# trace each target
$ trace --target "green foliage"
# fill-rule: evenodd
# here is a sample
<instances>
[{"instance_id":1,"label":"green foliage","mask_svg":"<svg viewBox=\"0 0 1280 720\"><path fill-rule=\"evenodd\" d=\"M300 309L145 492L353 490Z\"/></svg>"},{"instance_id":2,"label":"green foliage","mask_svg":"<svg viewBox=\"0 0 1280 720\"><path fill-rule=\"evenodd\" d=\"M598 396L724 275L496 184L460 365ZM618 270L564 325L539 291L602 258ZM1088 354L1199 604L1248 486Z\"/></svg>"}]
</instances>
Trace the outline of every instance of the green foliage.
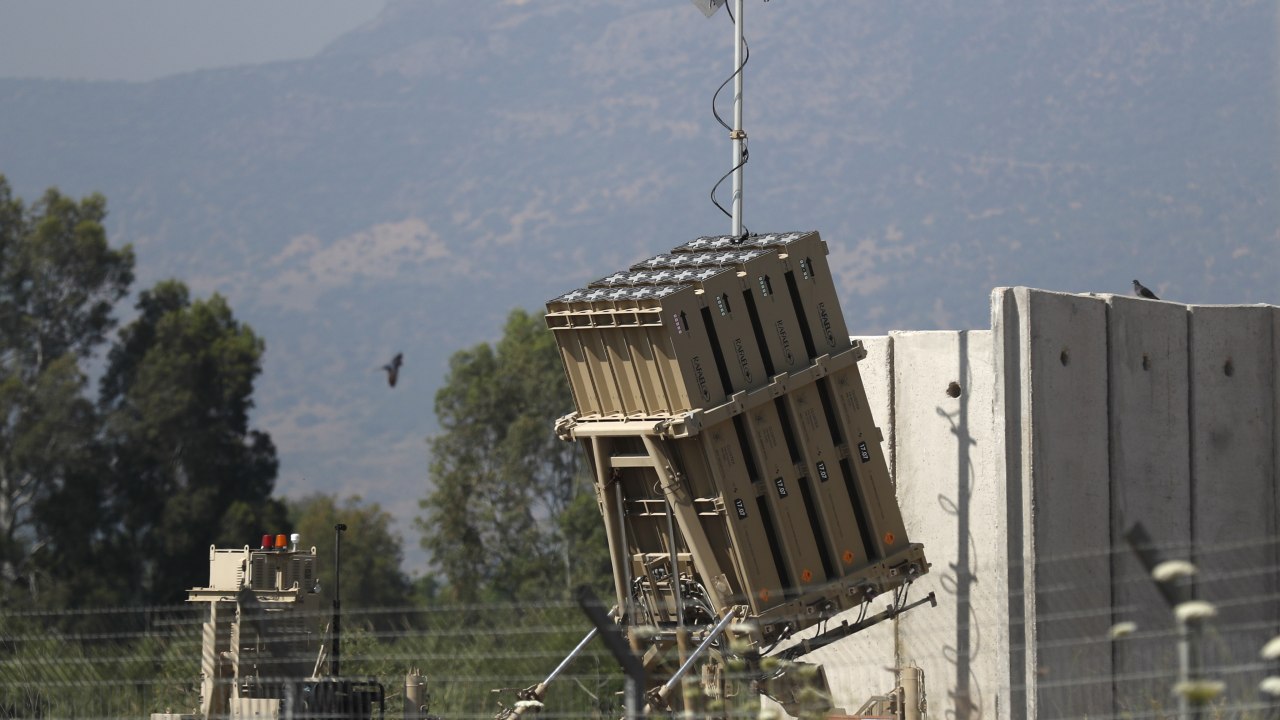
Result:
<instances>
[{"instance_id":1,"label":"green foliage","mask_svg":"<svg viewBox=\"0 0 1280 720\"><path fill-rule=\"evenodd\" d=\"M562 536L567 540L567 555L574 559L567 569L569 583L575 587L586 584L602 597L612 597L614 593L612 582L612 568L603 521L595 494L588 489L576 496L559 519Z\"/></svg>"},{"instance_id":2,"label":"green foliage","mask_svg":"<svg viewBox=\"0 0 1280 720\"><path fill-rule=\"evenodd\" d=\"M576 584L601 581L592 542L603 546L602 529L585 538L569 534L586 530L580 498L590 488L580 469L577 448L554 437L554 421L573 407L554 339L539 317L518 309L509 315L501 340L494 346L487 343L453 354L444 386L436 393L435 410L443 432L430 440L432 493L419 504L425 512L418 520L423 547L429 551L447 583L448 598L461 602L494 599L565 597Z\"/></svg>"},{"instance_id":3,"label":"green foliage","mask_svg":"<svg viewBox=\"0 0 1280 720\"><path fill-rule=\"evenodd\" d=\"M26 407L26 420L30 422L18 435L19 441L8 448L7 458L30 470L30 477L42 483L45 491L31 509L32 533L29 544L28 597L42 605L64 607L116 600L114 582L83 570L99 565L97 540L101 537L101 506L106 494L97 471L106 461L97 437L99 418L91 402L84 397L85 379L72 356L66 354L46 368L35 385L15 389L18 394L30 394L26 402L16 403ZM2 393L8 401L13 384L6 382Z\"/></svg>"},{"instance_id":4,"label":"green foliage","mask_svg":"<svg viewBox=\"0 0 1280 720\"><path fill-rule=\"evenodd\" d=\"M364 503L359 496L351 496L341 503L332 495L316 494L288 504L293 530L301 535L303 547L316 547L320 560L319 576L323 607L327 609L332 605L334 584L333 559L335 523L344 523L348 528L342 538L342 604L344 609L401 608L410 603L412 588L401 568L403 553L400 537L392 530L392 517L376 503ZM368 617L378 627L385 627L394 622L395 613Z\"/></svg>"},{"instance_id":5,"label":"green foliage","mask_svg":"<svg viewBox=\"0 0 1280 720\"><path fill-rule=\"evenodd\" d=\"M439 606L408 613L399 632L374 632L364 629L343 635L344 674L376 676L387 685L389 717L402 707L402 683L407 664L421 669L428 679L432 712L447 718L488 717L517 701L515 690L531 687L543 680L592 628L576 604L497 604L481 606ZM547 691L543 717L617 718L620 712L621 672L602 641L593 640ZM352 626L366 629L371 625L357 616L351 619Z\"/></svg>"},{"instance_id":6,"label":"green foliage","mask_svg":"<svg viewBox=\"0 0 1280 720\"><path fill-rule=\"evenodd\" d=\"M198 705L203 611L189 604L158 612L108 610L73 612L71 624L84 630L72 634L60 630L63 612L0 615L0 718L146 718L152 712L190 712ZM529 687L543 679L589 631L590 625L575 604L505 605L479 607L439 607L406 613L395 630L379 629L371 616L357 611L344 615L343 674L348 677L372 677L386 686L388 720L402 717L404 674L416 666L427 676L432 712L447 718L491 717L500 706L516 702L514 689ZM618 718L621 675L603 643L595 640L548 690L546 717Z\"/></svg>"},{"instance_id":7,"label":"green foliage","mask_svg":"<svg viewBox=\"0 0 1280 720\"><path fill-rule=\"evenodd\" d=\"M170 708L176 712L190 712L199 702L191 672L198 664L200 648L200 624L193 622L176 622L159 614L130 611L73 615L71 625L90 629L86 632L66 634L59 627L65 623L57 615L39 613L8 615L0 619L0 718L57 717L146 717L149 713Z\"/></svg>"},{"instance_id":8,"label":"green foliage","mask_svg":"<svg viewBox=\"0 0 1280 720\"><path fill-rule=\"evenodd\" d=\"M112 312L115 303L126 294L132 279L134 256L129 245L118 250L109 248L102 223L106 214L106 200L97 193L77 202L52 188L30 209L12 197L7 181L0 175L0 323L6 372L19 371L27 381L65 353L86 358L103 340L114 324Z\"/></svg>"},{"instance_id":9,"label":"green foliage","mask_svg":"<svg viewBox=\"0 0 1280 720\"><path fill-rule=\"evenodd\" d=\"M184 284L170 280L142 293L137 304L140 316L121 332L120 340L111 351L101 388L100 407L106 418L105 434L112 455L111 492L108 504L118 548L132 559L121 571L142 602L165 602L181 598L186 588L203 581L207 568L207 550L228 521L238 530L280 520L281 509L271 498L277 466L274 446L268 435L247 427L252 391L264 346L252 329L236 320L222 296L192 301Z\"/></svg>"},{"instance_id":10,"label":"green foliage","mask_svg":"<svg viewBox=\"0 0 1280 720\"><path fill-rule=\"evenodd\" d=\"M130 247L110 248L105 233L106 200L96 193L77 202L52 189L30 208L14 197L5 179L0 175L0 607L70 606L165 602L180 599L187 587L205 582L209 544L242 545L263 528L284 528L287 522L285 506L272 496L278 461L270 437L248 427L254 381L260 371L264 343L249 327L236 319L224 298L193 299L183 283L169 280L139 294L136 319L123 329L109 350L96 404L85 396L89 383L80 364L101 350L116 326L114 312L133 280L134 255ZM401 589L407 584L393 572L391 585Z\"/></svg>"},{"instance_id":11,"label":"green foliage","mask_svg":"<svg viewBox=\"0 0 1280 720\"><path fill-rule=\"evenodd\" d=\"M237 548L247 545L256 547L264 533L278 534L286 528L293 527L287 502L274 498L260 502L251 502L244 500L234 500L223 514L215 544L220 548Z\"/></svg>"},{"instance_id":12,"label":"green foliage","mask_svg":"<svg viewBox=\"0 0 1280 720\"><path fill-rule=\"evenodd\" d=\"M97 194L76 202L51 189L30 209L13 196L5 178L0 175L0 601L23 602L48 590L49 583L35 557L41 552L59 559L69 557L58 541L83 541L93 502L76 491L94 491L88 478L98 457L95 444L96 415L91 404L82 399L86 380L77 363L99 347L114 324L113 305L128 292L134 260L131 248L111 249L104 232L105 200ZM68 531L61 538L53 535L55 529Z\"/></svg>"}]
</instances>

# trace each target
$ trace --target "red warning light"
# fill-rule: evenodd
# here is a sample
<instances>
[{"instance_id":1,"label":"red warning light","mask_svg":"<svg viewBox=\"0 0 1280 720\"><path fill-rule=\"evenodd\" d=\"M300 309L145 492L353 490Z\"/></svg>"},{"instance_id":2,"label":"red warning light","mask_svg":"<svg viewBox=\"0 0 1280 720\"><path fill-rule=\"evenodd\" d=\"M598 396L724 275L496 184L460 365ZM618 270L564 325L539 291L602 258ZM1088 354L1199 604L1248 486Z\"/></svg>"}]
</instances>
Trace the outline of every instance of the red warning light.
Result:
<instances>
[{"instance_id":1,"label":"red warning light","mask_svg":"<svg viewBox=\"0 0 1280 720\"><path fill-rule=\"evenodd\" d=\"M263 534L261 542L261 549L270 549L272 546L272 536L269 534Z\"/></svg>"}]
</instances>

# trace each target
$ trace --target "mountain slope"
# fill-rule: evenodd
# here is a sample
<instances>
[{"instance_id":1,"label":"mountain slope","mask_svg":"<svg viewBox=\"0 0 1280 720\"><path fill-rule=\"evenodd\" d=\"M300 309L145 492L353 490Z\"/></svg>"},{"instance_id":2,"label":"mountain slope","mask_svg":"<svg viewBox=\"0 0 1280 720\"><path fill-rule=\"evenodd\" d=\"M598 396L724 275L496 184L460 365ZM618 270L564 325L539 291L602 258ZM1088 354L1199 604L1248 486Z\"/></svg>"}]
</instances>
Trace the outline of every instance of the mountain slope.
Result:
<instances>
[{"instance_id":1,"label":"mountain slope","mask_svg":"<svg viewBox=\"0 0 1280 720\"><path fill-rule=\"evenodd\" d=\"M309 60L186 74L142 84L0 80L0 169L27 198L53 183L74 194L100 190L110 198L112 238L138 245L141 283L178 275L201 292L221 291L269 343L256 420L280 443L283 490L357 490L412 517L412 501L426 493L424 437L434 429L431 400L451 351L495 336L509 307L528 307L676 243L729 228L705 196L729 164L729 140L709 114L710 93L730 74L731 32L724 12L708 21L681 0L643 2L544 0L534 3L401 2ZM851 328L862 335L896 328L985 327L990 286L1020 284L1076 291L1124 291L1137 275L1163 296L1194 302L1280 302L1280 135L1275 4L1245 0L1057 3L1005 1L872 3L812 0L748 5L747 127L752 155L746 172L745 221L755 231L819 228L830 245ZM406 354L401 386L389 391L376 368L398 350Z\"/></svg>"}]
</instances>

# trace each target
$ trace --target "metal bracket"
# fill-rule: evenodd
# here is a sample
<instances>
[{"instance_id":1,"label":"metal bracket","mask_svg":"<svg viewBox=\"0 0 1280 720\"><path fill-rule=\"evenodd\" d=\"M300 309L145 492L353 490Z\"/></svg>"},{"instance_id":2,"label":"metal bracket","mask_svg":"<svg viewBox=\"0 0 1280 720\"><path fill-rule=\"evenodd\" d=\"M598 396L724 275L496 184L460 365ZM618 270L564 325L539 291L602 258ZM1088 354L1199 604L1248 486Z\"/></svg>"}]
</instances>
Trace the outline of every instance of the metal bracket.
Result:
<instances>
[{"instance_id":1,"label":"metal bracket","mask_svg":"<svg viewBox=\"0 0 1280 720\"><path fill-rule=\"evenodd\" d=\"M933 607L937 607L936 593L930 592L927 596L916 601L901 607L890 606L885 610L861 621L851 624L845 622L838 627L815 637L801 642L779 653L778 657L791 660L818 649L861 631L888 619L892 618L927 602Z\"/></svg>"}]
</instances>

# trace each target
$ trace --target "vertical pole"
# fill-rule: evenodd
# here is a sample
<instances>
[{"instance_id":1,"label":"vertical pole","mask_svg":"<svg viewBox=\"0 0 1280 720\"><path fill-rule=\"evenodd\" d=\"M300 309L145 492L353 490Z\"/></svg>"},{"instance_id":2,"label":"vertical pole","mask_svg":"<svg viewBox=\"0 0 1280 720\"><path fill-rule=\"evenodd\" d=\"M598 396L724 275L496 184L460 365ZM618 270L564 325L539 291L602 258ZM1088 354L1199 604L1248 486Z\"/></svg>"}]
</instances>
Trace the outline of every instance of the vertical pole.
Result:
<instances>
[{"instance_id":1,"label":"vertical pole","mask_svg":"<svg viewBox=\"0 0 1280 720\"><path fill-rule=\"evenodd\" d=\"M624 716L625 720L638 720L643 717L642 708L640 700L643 690L633 676L629 674L624 677Z\"/></svg>"},{"instance_id":2,"label":"vertical pole","mask_svg":"<svg viewBox=\"0 0 1280 720\"><path fill-rule=\"evenodd\" d=\"M901 675L900 686L902 693L902 720L922 720L922 712L920 699L923 676L923 670L913 665L898 669Z\"/></svg>"},{"instance_id":3,"label":"vertical pole","mask_svg":"<svg viewBox=\"0 0 1280 720\"><path fill-rule=\"evenodd\" d=\"M735 41L734 48L735 66L733 128L731 135L733 142L733 154L732 209L732 237L737 238L743 236L742 208L743 190L743 153L745 138L743 130L743 92L744 20L743 16L744 0L735 0Z\"/></svg>"},{"instance_id":4,"label":"vertical pole","mask_svg":"<svg viewBox=\"0 0 1280 720\"><path fill-rule=\"evenodd\" d=\"M623 568L624 594L620 596L620 617L628 624L633 623L634 615L633 599L631 594L632 586L632 577L631 572L632 558L627 533L627 527L625 501L621 484L621 471L615 469L615 475L610 476L613 481L612 494L614 502L614 509L618 520L619 534L619 545L622 551ZM619 580L615 572L615 583Z\"/></svg>"},{"instance_id":5,"label":"vertical pole","mask_svg":"<svg viewBox=\"0 0 1280 720\"><path fill-rule=\"evenodd\" d=\"M1194 619L1182 624L1185 628L1185 636L1187 640L1187 660L1186 664L1188 676L1195 680L1203 680L1201 646L1204 619ZM1201 720L1204 716L1205 700L1197 698L1192 700L1189 717L1193 720Z\"/></svg>"},{"instance_id":6,"label":"vertical pole","mask_svg":"<svg viewBox=\"0 0 1280 720\"><path fill-rule=\"evenodd\" d=\"M671 497L666 497L666 511L667 531L669 542L669 560L671 567L669 581L671 585L673 602L675 607L676 627L676 634L679 662L684 663L687 658L687 635L683 619L684 604L682 594L678 564L677 539Z\"/></svg>"},{"instance_id":7,"label":"vertical pole","mask_svg":"<svg viewBox=\"0 0 1280 720\"><path fill-rule=\"evenodd\" d=\"M578 604L597 629L606 646L622 668L625 675L624 694L625 720L641 720L643 707L641 700L645 683L645 671L640 659L634 652L618 626L607 614L590 588L584 585L579 587L576 593Z\"/></svg>"},{"instance_id":8,"label":"vertical pole","mask_svg":"<svg viewBox=\"0 0 1280 720\"><path fill-rule=\"evenodd\" d=\"M630 560L627 554L625 530L625 519L620 512L612 511L620 504L614 500L619 496L620 471L611 467L609 461L607 438L597 436L590 441L593 462L596 474L595 488L604 519L607 543L612 564L616 597L620 617L629 617Z\"/></svg>"},{"instance_id":9,"label":"vertical pole","mask_svg":"<svg viewBox=\"0 0 1280 720\"><path fill-rule=\"evenodd\" d=\"M340 552L342 534L347 528L346 524L339 523L334 526L335 533L334 556L334 593L332 605L332 627L333 631L330 674L335 678L340 676L340 641L341 637L340 618Z\"/></svg>"}]
</instances>

